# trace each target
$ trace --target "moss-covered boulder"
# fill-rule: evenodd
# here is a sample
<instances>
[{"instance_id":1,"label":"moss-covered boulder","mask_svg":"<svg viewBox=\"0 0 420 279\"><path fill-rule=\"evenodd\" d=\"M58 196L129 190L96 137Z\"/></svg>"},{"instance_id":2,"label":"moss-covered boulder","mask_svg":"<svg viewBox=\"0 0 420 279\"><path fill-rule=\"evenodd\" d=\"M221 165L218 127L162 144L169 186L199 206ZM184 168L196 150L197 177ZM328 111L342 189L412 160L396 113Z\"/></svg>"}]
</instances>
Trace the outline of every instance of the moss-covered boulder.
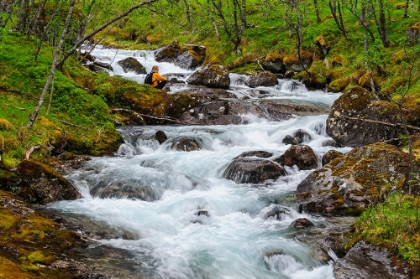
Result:
<instances>
[{"instance_id":1,"label":"moss-covered boulder","mask_svg":"<svg viewBox=\"0 0 420 279\"><path fill-rule=\"evenodd\" d=\"M384 143L377 143L353 149L343 156L338 156L323 167L313 172L304 179L297 187L297 195L300 202L299 207L301 211L324 214L339 215L358 215L362 212L369 206L381 201L386 194L391 191L396 189L400 190L404 189L407 173L409 170L409 155L401 151L396 147L392 145Z\"/></svg>"},{"instance_id":2,"label":"moss-covered boulder","mask_svg":"<svg viewBox=\"0 0 420 279\"><path fill-rule=\"evenodd\" d=\"M393 103L379 99L376 95L361 87L354 87L345 91L334 103L328 115L326 131L337 143L343 146L348 146L355 147L382 141L386 141L397 138L403 131L403 126L394 125L403 123L403 120L399 118L399 109L397 105ZM420 122L420 107L414 98L407 98L403 105L402 114L407 124L417 126Z\"/></svg>"},{"instance_id":3,"label":"moss-covered boulder","mask_svg":"<svg viewBox=\"0 0 420 279\"><path fill-rule=\"evenodd\" d=\"M146 74L146 70L145 68L136 58L132 57L127 57L129 58L126 58L117 62L122 68L124 71L126 73L130 71L132 71L138 74Z\"/></svg>"},{"instance_id":4,"label":"moss-covered boulder","mask_svg":"<svg viewBox=\"0 0 420 279\"><path fill-rule=\"evenodd\" d=\"M46 165L32 160L23 160L17 167L17 173L21 180L16 180L17 184L3 184L6 190L12 191L22 198L27 202L45 204L51 202L62 200L71 200L80 198L80 195L76 188L59 173Z\"/></svg>"},{"instance_id":5,"label":"moss-covered boulder","mask_svg":"<svg viewBox=\"0 0 420 279\"><path fill-rule=\"evenodd\" d=\"M228 70L224 66L220 64L214 63L209 63L208 65L192 74L187 80L187 83L193 85L203 85L212 88L229 88L230 84L230 79Z\"/></svg>"},{"instance_id":6,"label":"moss-covered boulder","mask_svg":"<svg viewBox=\"0 0 420 279\"><path fill-rule=\"evenodd\" d=\"M265 86L269 87L274 86L278 84L278 80L276 76L273 73L269 72L262 72L255 74L248 78L245 82L246 85L252 88L254 88L260 86Z\"/></svg>"}]
</instances>

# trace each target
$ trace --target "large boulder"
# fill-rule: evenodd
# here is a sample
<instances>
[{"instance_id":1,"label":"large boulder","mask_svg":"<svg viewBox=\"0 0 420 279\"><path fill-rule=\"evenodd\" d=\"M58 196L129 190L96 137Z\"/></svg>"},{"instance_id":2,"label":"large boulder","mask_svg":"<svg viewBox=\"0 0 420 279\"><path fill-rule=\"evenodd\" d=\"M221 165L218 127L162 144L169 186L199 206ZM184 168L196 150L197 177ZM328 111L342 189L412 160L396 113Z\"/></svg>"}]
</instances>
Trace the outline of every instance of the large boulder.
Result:
<instances>
[{"instance_id":1,"label":"large boulder","mask_svg":"<svg viewBox=\"0 0 420 279\"><path fill-rule=\"evenodd\" d=\"M186 83L193 85L203 85L207 87L214 88L223 88L227 89L230 85L230 79L228 70L221 65L214 63L210 63L203 68L195 72L187 79Z\"/></svg>"},{"instance_id":2,"label":"large boulder","mask_svg":"<svg viewBox=\"0 0 420 279\"><path fill-rule=\"evenodd\" d=\"M191 44L181 45L176 41L159 48L155 52L155 57L156 61L161 62L166 62L173 63L177 66L187 69L194 69L202 64L206 56L206 49L204 46Z\"/></svg>"},{"instance_id":3,"label":"large boulder","mask_svg":"<svg viewBox=\"0 0 420 279\"><path fill-rule=\"evenodd\" d=\"M361 241L351 248L347 254L342 258L337 260L334 264L334 275L336 279L369 279L373 278L390 279L407 279L412 278L412 270L410 265L399 259L390 253L386 248L374 246Z\"/></svg>"},{"instance_id":4,"label":"large boulder","mask_svg":"<svg viewBox=\"0 0 420 279\"><path fill-rule=\"evenodd\" d=\"M406 176L410 166L409 155L401 151L396 147L392 145L384 143L377 143L353 149L349 153L337 157L322 168L316 170L306 177L297 187L297 196L300 201L299 207L300 211L330 215L358 215L362 212L369 206L383 199L384 195L393 190L402 189L406 182Z\"/></svg>"},{"instance_id":5,"label":"large boulder","mask_svg":"<svg viewBox=\"0 0 420 279\"><path fill-rule=\"evenodd\" d=\"M117 64L121 66L125 73L132 71L136 73L137 74L146 74L146 70L144 66L136 59L132 57L127 57L129 58L126 58L117 62Z\"/></svg>"},{"instance_id":6,"label":"large boulder","mask_svg":"<svg viewBox=\"0 0 420 279\"><path fill-rule=\"evenodd\" d=\"M59 173L46 165L32 160L23 160L17 167L17 173L20 177L19 182L9 189L6 189L14 192L28 202L44 204L61 200L73 200L81 197L76 188Z\"/></svg>"},{"instance_id":7,"label":"large boulder","mask_svg":"<svg viewBox=\"0 0 420 279\"><path fill-rule=\"evenodd\" d=\"M154 54L156 62L166 62L173 63L173 62L182 52L181 48L178 42L177 41L173 41L173 42L167 45L161 47L156 50Z\"/></svg>"},{"instance_id":8,"label":"large boulder","mask_svg":"<svg viewBox=\"0 0 420 279\"><path fill-rule=\"evenodd\" d=\"M316 169L318 166L318 162L317 157L311 147L307 145L293 145L287 149L281 156L274 160L275 161L284 166L288 166L290 167L295 165L301 170L305 170Z\"/></svg>"},{"instance_id":9,"label":"large boulder","mask_svg":"<svg viewBox=\"0 0 420 279\"><path fill-rule=\"evenodd\" d=\"M192 50L188 50L179 55L174 61L174 64L179 67L186 69L194 69L201 65L203 61L204 57L201 57L196 53Z\"/></svg>"},{"instance_id":10,"label":"large boulder","mask_svg":"<svg viewBox=\"0 0 420 279\"><path fill-rule=\"evenodd\" d=\"M224 178L231 180L237 183L251 183L256 184L261 183L267 180L274 180L280 177L285 175L284 169L280 166L272 161L264 159L258 158L237 158L227 167L223 174Z\"/></svg>"},{"instance_id":11,"label":"large boulder","mask_svg":"<svg viewBox=\"0 0 420 279\"><path fill-rule=\"evenodd\" d=\"M269 87L274 86L278 84L278 80L276 76L270 72L260 72L249 77L245 82L246 85L252 88L254 88L260 86L264 86Z\"/></svg>"},{"instance_id":12,"label":"large boulder","mask_svg":"<svg viewBox=\"0 0 420 279\"><path fill-rule=\"evenodd\" d=\"M380 100L372 93L367 90L360 87L354 87L341 95L334 103L328 116L326 130L327 134L333 138L339 145L355 147L382 141L386 141L398 138L399 134L404 132L402 127L394 126L394 124L403 122L399 119L398 106L387 101ZM420 123L420 107L417 102L407 98L402 112L405 119L410 125L418 126Z\"/></svg>"}]
</instances>

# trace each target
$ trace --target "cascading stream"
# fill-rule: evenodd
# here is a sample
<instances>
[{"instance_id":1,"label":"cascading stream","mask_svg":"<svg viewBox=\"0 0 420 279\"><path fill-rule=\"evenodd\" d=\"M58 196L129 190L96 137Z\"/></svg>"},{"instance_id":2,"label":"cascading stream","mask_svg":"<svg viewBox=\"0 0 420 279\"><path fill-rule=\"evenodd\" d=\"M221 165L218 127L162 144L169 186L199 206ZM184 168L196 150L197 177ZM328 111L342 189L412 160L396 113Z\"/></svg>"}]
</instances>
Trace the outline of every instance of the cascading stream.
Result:
<instances>
[{"instance_id":1,"label":"cascading stream","mask_svg":"<svg viewBox=\"0 0 420 279\"><path fill-rule=\"evenodd\" d=\"M291 236L296 232L288 227L295 219L304 217L312 221L315 225L328 226L328 219L297 213L293 197L296 186L312 171L303 171L293 167L286 167L286 176L259 184L244 183L238 184L223 177L223 172L236 156L248 151L266 151L272 153L274 158L284 153L290 146L282 143L283 138L299 129L306 131L311 139L304 143L312 147L319 159L332 147L323 146L324 141L330 139L325 132L326 115L293 118L278 122L261 119L254 115L242 115L249 125L208 126L146 126L124 127L119 130L125 141L113 157L93 157L83 169L70 174L66 177L77 186L83 197L79 200L51 203L48 207L63 213L82 215L100 223L129 232L130 238L103 239L100 243L125 249L131 252L138 262L137 271L147 278L204 278L208 279L231 278L312 278L327 279L334 278L331 264L319 260L309 246ZM123 72L116 62L130 56L138 59L149 70L155 64L159 65L161 74L180 74L187 78L192 72L176 67L169 63L156 63L152 52L138 51L127 51L98 48L91 53L103 62L112 62L113 73L141 82L145 76ZM280 80L280 84L272 88L262 88L269 93L269 99L285 99L297 102L308 102L328 108L339 95L320 91L310 92L299 82L290 80ZM200 145L200 150L188 152L174 150L171 145L181 137L195 139ZM237 95L248 95L251 99L253 90L243 85L244 76L231 75L232 84L230 91ZM158 130L166 133L168 140L161 144L151 138ZM283 210L276 216L269 217L271 212L280 206ZM347 148L334 148L345 153Z\"/></svg>"}]
</instances>

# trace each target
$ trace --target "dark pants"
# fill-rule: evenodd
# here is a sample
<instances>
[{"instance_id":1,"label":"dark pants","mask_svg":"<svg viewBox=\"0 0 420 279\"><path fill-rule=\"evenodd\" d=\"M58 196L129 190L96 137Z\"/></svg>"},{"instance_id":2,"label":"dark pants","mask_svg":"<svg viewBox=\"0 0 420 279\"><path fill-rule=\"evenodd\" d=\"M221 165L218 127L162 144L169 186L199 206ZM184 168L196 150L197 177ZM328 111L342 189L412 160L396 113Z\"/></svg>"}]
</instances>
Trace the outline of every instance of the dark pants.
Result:
<instances>
[{"instance_id":1,"label":"dark pants","mask_svg":"<svg viewBox=\"0 0 420 279\"><path fill-rule=\"evenodd\" d=\"M166 85L167 81L159 81L157 86L154 87L160 89L161 89Z\"/></svg>"}]
</instances>

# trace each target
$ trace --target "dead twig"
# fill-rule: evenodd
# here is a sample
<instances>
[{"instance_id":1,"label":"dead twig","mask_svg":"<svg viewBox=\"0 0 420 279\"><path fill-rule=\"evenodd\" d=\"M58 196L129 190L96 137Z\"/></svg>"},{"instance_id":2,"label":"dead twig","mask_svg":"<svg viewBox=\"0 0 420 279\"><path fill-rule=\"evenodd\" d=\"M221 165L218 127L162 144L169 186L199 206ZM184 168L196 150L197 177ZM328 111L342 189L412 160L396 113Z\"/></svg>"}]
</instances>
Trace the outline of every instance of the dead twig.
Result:
<instances>
[{"instance_id":1,"label":"dead twig","mask_svg":"<svg viewBox=\"0 0 420 279\"><path fill-rule=\"evenodd\" d=\"M89 129L83 126L77 125L66 121L60 120L61 123L74 127L81 128L85 130L87 130Z\"/></svg>"},{"instance_id":2,"label":"dead twig","mask_svg":"<svg viewBox=\"0 0 420 279\"><path fill-rule=\"evenodd\" d=\"M35 145L37 146L32 146L25 154L25 160L29 160L30 156L32 152L41 148L41 145Z\"/></svg>"},{"instance_id":3,"label":"dead twig","mask_svg":"<svg viewBox=\"0 0 420 279\"><path fill-rule=\"evenodd\" d=\"M31 93L18 90L12 89L2 86L0 86L0 90L7 92L15 93L18 94L27 96L33 99L37 99L38 100L39 98L32 95Z\"/></svg>"}]
</instances>

